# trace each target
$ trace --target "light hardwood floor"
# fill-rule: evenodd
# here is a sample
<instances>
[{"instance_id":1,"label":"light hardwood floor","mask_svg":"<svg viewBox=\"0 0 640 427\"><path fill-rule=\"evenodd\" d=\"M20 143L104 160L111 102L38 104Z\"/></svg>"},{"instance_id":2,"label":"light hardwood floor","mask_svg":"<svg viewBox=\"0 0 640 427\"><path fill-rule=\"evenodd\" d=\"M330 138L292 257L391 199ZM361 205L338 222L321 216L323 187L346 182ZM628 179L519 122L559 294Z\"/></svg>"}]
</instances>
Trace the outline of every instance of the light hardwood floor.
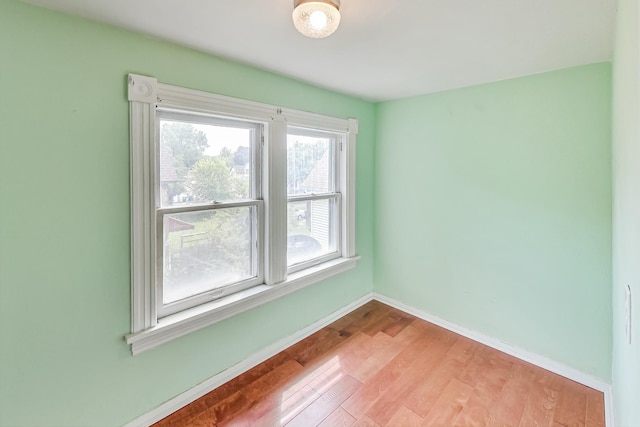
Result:
<instances>
[{"instance_id":1,"label":"light hardwood floor","mask_svg":"<svg viewBox=\"0 0 640 427\"><path fill-rule=\"evenodd\" d=\"M378 426L604 426L604 401L602 393L532 365L378 302L372 301L155 424L159 426L274 426L301 427Z\"/></svg>"}]
</instances>

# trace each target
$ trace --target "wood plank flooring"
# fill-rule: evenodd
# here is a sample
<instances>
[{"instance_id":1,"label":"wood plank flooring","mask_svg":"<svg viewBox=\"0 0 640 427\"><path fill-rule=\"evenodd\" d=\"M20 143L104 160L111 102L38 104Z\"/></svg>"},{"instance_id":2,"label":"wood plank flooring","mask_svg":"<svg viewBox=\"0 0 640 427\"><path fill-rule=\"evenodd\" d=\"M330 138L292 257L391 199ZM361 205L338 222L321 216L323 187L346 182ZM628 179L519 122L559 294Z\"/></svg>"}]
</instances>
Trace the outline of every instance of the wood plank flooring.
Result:
<instances>
[{"instance_id":1,"label":"wood plank flooring","mask_svg":"<svg viewBox=\"0 0 640 427\"><path fill-rule=\"evenodd\" d=\"M275 426L300 427L467 426L604 426L604 401L602 393L463 337L378 302L372 301L160 421L155 426Z\"/></svg>"}]
</instances>

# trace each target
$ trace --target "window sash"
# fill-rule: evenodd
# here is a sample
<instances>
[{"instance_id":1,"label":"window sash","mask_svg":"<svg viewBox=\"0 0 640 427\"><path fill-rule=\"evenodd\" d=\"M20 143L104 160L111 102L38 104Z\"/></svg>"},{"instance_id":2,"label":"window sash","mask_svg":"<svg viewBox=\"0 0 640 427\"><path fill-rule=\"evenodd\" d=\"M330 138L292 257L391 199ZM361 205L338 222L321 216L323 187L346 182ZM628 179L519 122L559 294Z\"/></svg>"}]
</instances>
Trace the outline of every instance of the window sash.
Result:
<instances>
[{"instance_id":1,"label":"window sash","mask_svg":"<svg viewBox=\"0 0 640 427\"><path fill-rule=\"evenodd\" d=\"M295 136L325 139L329 139L330 143L328 148L330 161L328 163L329 170L328 174L327 193L335 193L340 192L340 165L341 161L340 154L340 148L345 138L344 134L333 131L329 131L292 125L287 126L287 140L289 136ZM294 197L303 196L307 193L288 193L288 197ZM288 150L288 142L287 144L287 152Z\"/></svg>"},{"instance_id":2,"label":"window sash","mask_svg":"<svg viewBox=\"0 0 640 427\"><path fill-rule=\"evenodd\" d=\"M156 127L155 144L156 156L156 171L160 171L160 157L159 153L160 135L160 128L162 120L175 121L186 123L251 130L254 131L253 137L250 141L249 149L251 174L249 200L262 199L262 143L268 124L260 121L243 119L238 117L209 114L174 109L158 108L156 111ZM156 198L156 206L159 207L160 193L160 178L159 173L156 173L157 179L155 184Z\"/></svg>"},{"instance_id":3,"label":"window sash","mask_svg":"<svg viewBox=\"0 0 640 427\"><path fill-rule=\"evenodd\" d=\"M329 240L335 242L335 251L301 262L287 266L287 273L290 274L315 266L342 256L342 248L341 215L342 208L341 203L342 198L340 193L331 193L329 194L302 196L290 197L287 202L310 201L318 201L327 200L332 201L329 223Z\"/></svg>"},{"instance_id":4,"label":"window sash","mask_svg":"<svg viewBox=\"0 0 640 427\"><path fill-rule=\"evenodd\" d=\"M256 200L233 203L219 203L207 205L158 209L156 216L156 251L157 255L156 264L156 294L158 319L166 316L231 294L260 284L264 282L264 244L261 235L264 228L264 204L262 200ZM222 209L236 208L237 207L252 207L251 222L251 249L250 253L252 266L252 270L256 273L254 277L200 293L167 304L163 302L164 290L163 284L164 274L164 246L163 231L164 217L175 213L200 212Z\"/></svg>"},{"instance_id":5,"label":"window sash","mask_svg":"<svg viewBox=\"0 0 640 427\"><path fill-rule=\"evenodd\" d=\"M318 200L333 199L340 196L341 193L333 192L332 193L310 194L295 196L290 196L286 199L288 203L295 202L311 201Z\"/></svg>"}]
</instances>

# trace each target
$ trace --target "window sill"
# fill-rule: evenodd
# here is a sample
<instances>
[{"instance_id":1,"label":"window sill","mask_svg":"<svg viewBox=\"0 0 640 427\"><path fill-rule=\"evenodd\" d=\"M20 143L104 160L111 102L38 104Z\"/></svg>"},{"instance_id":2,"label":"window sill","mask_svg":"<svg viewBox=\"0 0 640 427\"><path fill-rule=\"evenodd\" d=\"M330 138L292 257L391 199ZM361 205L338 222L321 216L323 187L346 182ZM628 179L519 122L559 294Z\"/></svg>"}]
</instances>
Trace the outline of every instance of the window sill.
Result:
<instances>
[{"instance_id":1,"label":"window sill","mask_svg":"<svg viewBox=\"0 0 640 427\"><path fill-rule=\"evenodd\" d=\"M349 258L339 258L289 275L286 281L273 286L259 285L222 298L160 319L156 326L140 332L126 336L126 342L131 345L133 356L146 351L177 338L225 319L234 315L258 306L355 267L357 261L360 257L356 256Z\"/></svg>"}]
</instances>

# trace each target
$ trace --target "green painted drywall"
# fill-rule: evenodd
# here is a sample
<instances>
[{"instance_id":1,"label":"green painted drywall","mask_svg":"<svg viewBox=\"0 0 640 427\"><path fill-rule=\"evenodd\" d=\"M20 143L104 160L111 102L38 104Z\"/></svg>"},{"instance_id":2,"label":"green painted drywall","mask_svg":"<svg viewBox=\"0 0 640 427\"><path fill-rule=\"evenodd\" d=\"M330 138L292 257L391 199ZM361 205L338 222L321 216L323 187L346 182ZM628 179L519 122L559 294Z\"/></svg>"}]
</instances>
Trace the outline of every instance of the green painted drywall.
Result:
<instances>
[{"instance_id":1,"label":"green painted drywall","mask_svg":"<svg viewBox=\"0 0 640 427\"><path fill-rule=\"evenodd\" d=\"M292 80L153 39L10 0L0 1L0 426L112 426L126 423L270 344L297 331L371 291L373 266L373 173L375 105L310 86ZM131 72L156 77L162 82L293 108L360 120L357 156L357 251L363 256L356 269L224 321L134 357L123 339L130 327L129 204L129 140L126 74Z\"/></svg>"},{"instance_id":2,"label":"green painted drywall","mask_svg":"<svg viewBox=\"0 0 640 427\"><path fill-rule=\"evenodd\" d=\"M611 269L610 64L603 63L380 104L377 110L376 173L376 238L374 290L447 320L607 380L611 378Z\"/></svg>"},{"instance_id":3,"label":"green painted drywall","mask_svg":"<svg viewBox=\"0 0 640 427\"><path fill-rule=\"evenodd\" d=\"M613 213L613 397L616 425L634 427L640 425L640 408L637 403L640 392L640 209L640 126L639 122L640 104L640 59L638 51L640 47L639 12L639 0L620 0L618 4L615 52L613 66L613 163L614 170ZM626 335L626 319L625 289L629 285L632 290L632 341L629 345Z\"/></svg>"}]
</instances>

